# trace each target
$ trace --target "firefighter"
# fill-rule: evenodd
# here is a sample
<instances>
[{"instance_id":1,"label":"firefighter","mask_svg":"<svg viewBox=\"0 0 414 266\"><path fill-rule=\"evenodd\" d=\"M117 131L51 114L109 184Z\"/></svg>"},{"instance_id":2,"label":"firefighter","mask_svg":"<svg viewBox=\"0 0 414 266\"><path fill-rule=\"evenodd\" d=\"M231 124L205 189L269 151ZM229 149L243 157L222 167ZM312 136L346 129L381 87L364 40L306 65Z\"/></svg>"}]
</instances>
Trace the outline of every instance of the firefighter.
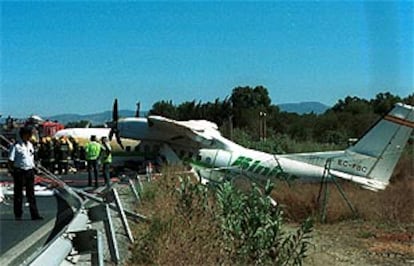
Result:
<instances>
[{"instance_id":1,"label":"firefighter","mask_svg":"<svg viewBox=\"0 0 414 266\"><path fill-rule=\"evenodd\" d=\"M79 144L77 140L71 136L70 135L69 140L72 144L72 154L71 154L74 165L74 166L76 169L76 170L80 169L80 149Z\"/></svg>"},{"instance_id":2,"label":"firefighter","mask_svg":"<svg viewBox=\"0 0 414 266\"><path fill-rule=\"evenodd\" d=\"M35 162L38 162L39 160L38 152L40 147L40 143L39 138L34 135L35 134L37 134L37 132L34 128L33 130L33 134L29 140L32 144L34 148L34 158Z\"/></svg>"},{"instance_id":3,"label":"firefighter","mask_svg":"<svg viewBox=\"0 0 414 266\"><path fill-rule=\"evenodd\" d=\"M67 138L63 137L59 140L58 152L57 156L58 162L58 170L59 174L63 174L64 171L66 175L67 173L68 175L69 165L69 160L72 158L70 157L71 151L71 145Z\"/></svg>"},{"instance_id":4,"label":"firefighter","mask_svg":"<svg viewBox=\"0 0 414 266\"><path fill-rule=\"evenodd\" d=\"M43 163L46 168L53 173L54 173L55 167L55 145L51 137L46 137L45 141L44 156L44 161Z\"/></svg>"},{"instance_id":5,"label":"firefighter","mask_svg":"<svg viewBox=\"0 0 414 266\"><path fill-rule=\"evenodd\" d=\"M39 147L37 155L40 162L42 166L46 167L45 161L46 151L46 137L42 137L40 140L39 145Z\"/></svg>"},{"instance_id":6,"label":"firefighter","mask_svg":"<svg viewBox=\"0 0 414 266\"><path fill-rule=\"evenodd\" d=\"M85 169L86 159L86 154L85 147L79 145L79 166L81 169Z\"/></svg>"}]
</instances>

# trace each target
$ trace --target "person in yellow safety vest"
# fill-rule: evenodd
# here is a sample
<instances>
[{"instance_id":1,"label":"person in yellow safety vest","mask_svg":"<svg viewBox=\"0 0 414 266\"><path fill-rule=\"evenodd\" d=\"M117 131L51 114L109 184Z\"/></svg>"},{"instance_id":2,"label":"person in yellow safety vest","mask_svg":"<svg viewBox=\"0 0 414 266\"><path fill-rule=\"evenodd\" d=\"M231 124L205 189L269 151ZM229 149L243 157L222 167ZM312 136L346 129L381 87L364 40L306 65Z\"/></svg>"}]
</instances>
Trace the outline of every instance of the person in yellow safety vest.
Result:
<instances>
[{"instance_id":1,"label":"person in yellow safety vest","mask_svg":"<svg viewBox=\"0 0 414 266\"><path fill-rule=\"evenodd\" d=\"M93 168L95 180L95 187L98 187L98 172L97 165L101 150L101 145L97 142L96 137L95 135L91 135L90 142L86 144L85 149L87 165L88 173L88 186L92 186L92 168Z\"/></svg>"},{"instance_id":2,"label":"person in yellow safety vest","mask_svg":"<svg viewBox=\"0 0 414 266\"><path fill-rule=\"evenodd\" d=\"M110 181L110 165L112 162L112 151L111 146L107 138L105 136L101 138L102 147L101 148L101 156L102 170L105 183L107 187L110 187L111 182Z\"/></svg>"}]
</instances>

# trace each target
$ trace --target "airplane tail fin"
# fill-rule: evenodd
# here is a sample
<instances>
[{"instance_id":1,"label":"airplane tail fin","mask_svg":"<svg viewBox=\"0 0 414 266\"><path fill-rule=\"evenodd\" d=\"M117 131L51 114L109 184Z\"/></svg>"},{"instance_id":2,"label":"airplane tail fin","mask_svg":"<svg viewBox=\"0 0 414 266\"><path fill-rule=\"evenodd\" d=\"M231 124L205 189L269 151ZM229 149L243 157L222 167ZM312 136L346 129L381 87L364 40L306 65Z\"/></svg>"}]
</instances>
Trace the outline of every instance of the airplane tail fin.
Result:
<instances>
[{"instance_id":1,"label":"airplane tail fin","mask_svg":"<svg viewBox=\"0 0 414 266\"><path fill-rule=\"evenodd\" d=\"M364 187L373 190L384 189L388 184L393 171L411 135L414 128L414 106L397 103L390 112L381 119L361 138L352 146L348 148L343 156L335 158L335 165L330 170L330 174L359 183Z\"/></svg>"}]
</instances>

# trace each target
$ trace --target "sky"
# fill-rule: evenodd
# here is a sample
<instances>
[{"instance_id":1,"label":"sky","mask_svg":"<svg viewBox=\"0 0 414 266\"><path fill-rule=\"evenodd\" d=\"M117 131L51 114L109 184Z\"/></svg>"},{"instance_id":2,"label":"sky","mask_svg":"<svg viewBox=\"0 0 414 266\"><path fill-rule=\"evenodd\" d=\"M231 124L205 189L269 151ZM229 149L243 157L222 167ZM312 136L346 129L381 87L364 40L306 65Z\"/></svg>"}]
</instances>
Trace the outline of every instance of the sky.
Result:
<instances>
[{"instance_id":1,"label":"sky","mask_svg":"<svg viewBox=\"0 0 414 266\"><path fill-rule=\"evenodd\" d=\"M88 114L110 110L114 98L119 98L120 109L134 109L137 101L141 101L141 110L149 110L157 100L171 100L177 104L186 101L211 101L231 95L232 89L238 86L266 86L273 104L309 101L317 101L331 106L348 95L369 99L381 92L389 92L404 97L414 92L414 14L414 2L309 2L171 2L79 2L67 1L37 2L1 1L0 45L0 114L21 117L36 114L44 116L67 113Z\"/></svg>"}]
</instances>

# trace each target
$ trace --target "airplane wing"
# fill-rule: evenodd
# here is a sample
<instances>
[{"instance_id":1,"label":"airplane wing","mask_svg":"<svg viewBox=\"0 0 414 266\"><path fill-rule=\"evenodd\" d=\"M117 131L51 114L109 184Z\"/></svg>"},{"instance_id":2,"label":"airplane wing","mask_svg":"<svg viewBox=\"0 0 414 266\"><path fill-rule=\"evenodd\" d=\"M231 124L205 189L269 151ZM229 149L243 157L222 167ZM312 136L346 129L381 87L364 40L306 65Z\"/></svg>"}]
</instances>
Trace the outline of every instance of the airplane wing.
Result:
<instances>
[{"instance_id":1,"label":"airplane wing","mask_svg":"<svg viewBox=\"0 0 414 266\"><path fill-rule=\"evenodd\" d=\"M168 132L171 137L169 140L171 142L179 140L187 142L194 142L191 144L196 144L200 147L217 148L222 146L220 142L216 137L221 135L216 124L209 121L203 120L178 121L163 117L159 116L148 116L148 122L149 126L161 131L162 132Z\"/></svg>"}]
</instances>

